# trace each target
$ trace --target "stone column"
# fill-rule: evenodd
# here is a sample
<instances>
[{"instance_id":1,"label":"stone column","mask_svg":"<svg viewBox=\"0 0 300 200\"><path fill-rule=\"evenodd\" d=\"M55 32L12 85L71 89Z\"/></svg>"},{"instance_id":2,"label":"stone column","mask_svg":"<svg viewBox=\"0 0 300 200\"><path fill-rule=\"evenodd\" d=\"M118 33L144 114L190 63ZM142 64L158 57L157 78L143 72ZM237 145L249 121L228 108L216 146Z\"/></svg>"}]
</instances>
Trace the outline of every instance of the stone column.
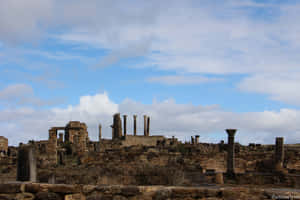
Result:
<instances>
[{"instance_id":1,"label":"stone column","mask_svg":"<svg viewBox=\"0 0 300 200\"><path fill-rule=\"evenodd\" d=\"M57 165L57 129L53 128L52 127L49 131L49 138L47 146L47 152L48 158L51 163L55 165L56 163Z\"/></svg>"},{"instance_id":2,"label":"stone column","mask_svg":"<svg viewBox=\"0 0 300 200\"><path fill-rule=\"evenodd\" d=\"M147 136L150 136L150 117L147 117Z\"/></svg>"},{"instance_id":3,"label":"stone column","mask_svg":"<svg viewBox=\"0 0 300 200\"><path fill-rule=\"evenodd\" d=\"M113 139L121 139L122 135L122 124L121 120L120 113L118 113L114 115L113 120Z\"/></svg>"},{"instance_id":4,"label":"stone column","mask_svg":"<svg viewBox=\"0 0 300 200\"><path fill-rule=\"evenodd\" d=\"M63 143L63 133L59 133L59 137L58 141L59 143Z\"/></svg>"},{"instance_id":5,"label":"stone column","mask_svg":"<svg viewBox=\"0 0 300 200\"><path fill-rule=\"evenodd\" d=\"M195 135L195 143L198 144L199 144L199 138L200 136L199 135Z\"/></svg>"},{"instance_id":6,"label":"stone column","mask_svg":"<svg viewBox=\"0 0 300 200\"><path fill-rule=\"evenodd\" d=\"M99 137L98 135L99 139L99 143L101 141L102 135L102 125L100 123L98 129L99 127Z\"/></svg>"},{"instance_id":7,"label":"stone column","mask_svg":"<svg viewBox=\"0 0 300 200\"><path fill-rule=\"evenodd\" d=\"M147 116L146 115L142 116L144 117L144 136L147 136Z\"/></svg>"},{"instance_id":8,"label":"stone column","mask_svg":"<svg viewBox=\"0 0 300 200\"><path fill-rule=\"evenodd\" d=\"M53 172L48 178L48 184L55 184L56 180L55 174Z\"/></svg>"},{"instance_id":9,"label":"stone column","mask_svg":"<svg viewBox=\"0 0 300 200\"><path fill-rule=\"evenodd\" d=\"M127 115L123 115L123 127L124 131L123 129L124 137L126 137L127 133Z\"/></svg>"},{"instance_id":10,"label":"stone column","mask_svg":"<svg viewBox=\"0 0 300 200\"><path fill-rule=\"evenodd\" d=\"M65 157L64 159L65 155L65 151L62 150L58 152L59 156L59 163L58 161L59 165L64 165L65 163Z\"/></svg>"},{"instance_id":11,"label":"stone column","mask_svg":"<svg viewBox=\"0 0 300 200\"><path fill-rule=\"evenodd\" d=\"M236 173L234 171L235 163L234 161L235 157L235 150L234 137L237 130L235 129L226 129L226 131L228 135L228 139L227 156L227 174L231 176L232 176Z\"/></svg>"},{"instance_id":12,"label":"stone column","mask_svg":"<svg viewBox=\"0 0 300 200\"><path fill-rule=\"evenodd\" d=\"M112 128L112 139L114 139L114 129L113 125L109 126Z\"/></svg>"},{"instance_id":13,"label":"stone column","mask_svg":"<svg viewBox=\"0 0 300 200\"><path fill-rule=\"evenodd\" d=\"M191 144L194 144L195 143L194 138L195 137L191 136Z\"/></svg>"},{"instance_id":14,"label":"stone column","mask_svg":"<svg viewBox=\"0 0 300 200\"><path fill-rule=\"evenodd\" d=\"M275 161L276 167L282 168L283 167L284 155L284 138L282 137L278 137L276 138L275 153Z\"/></svg>"},{"instance_id":15,"label":"stone column","mask_svg":"<svg viewBox=\"0 0 300 200\"><path fill-rule=\"evenodd\" d=\"M133 127L134 131L133 129L134 135L135 137L137 134L137 128L136 123L137 115L133 115L134 121L134 126Z\"/></svg>"},{"instance_id":16,"label":"stone column","mask_svg":"<svg viewBox=\"0 0 300 200\"><path fill-rule=\"evenodd\" d=\"M37 173L36 170L36 153L34 147L30 145L25 145L19 147L17 159L17 181L27 181L36 182Z\"/></svg>"}]
</instances>

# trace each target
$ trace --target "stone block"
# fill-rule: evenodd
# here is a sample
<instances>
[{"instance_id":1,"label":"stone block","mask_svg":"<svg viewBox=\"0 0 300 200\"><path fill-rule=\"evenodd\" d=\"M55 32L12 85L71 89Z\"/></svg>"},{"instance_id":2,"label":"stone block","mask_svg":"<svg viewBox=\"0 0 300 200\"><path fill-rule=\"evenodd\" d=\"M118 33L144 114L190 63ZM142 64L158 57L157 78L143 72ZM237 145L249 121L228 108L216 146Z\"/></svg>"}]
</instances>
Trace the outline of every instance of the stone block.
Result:
<instances>
[{"instance_id":1,"label":"stone block","mask_svg":"<svg viewBox=\"0 0 300 200\"><path fill-rule=\"evenodd\" d=\"M16 195L14 194L0 194L0 200L16 200Z\"/></svg>"},{"instance_id":2,"label":"stone block","mask_svg":"<svg viewBox=\"0 0 300 200\"><path fill-rule=\"evenodd\" d=\"M20 193L16 195L16 199L19 200L34 200L35 198L35 196L33 194L29 193Z\"/></svg>"},{"instance_id":3,"label":"stone block","mask_svg":"<svg viewBox=\"0 0 300 200\"><path fill-rule=\"evenodd\" d=\"M0 184L0 193L20 193L21 191L21 183L14 183L16 184L12 183L8 184L4 183L6 184Z\"/></svg>"},{"instance_id":4,"label":"stone block","mask_svg":"<svg viewBox=\"0 0 300 200\"><path fill-rule=\"evenodd\" d=\"M81 191L81 189L79 185L74 185L58 184L49 184L48 187L48 191L56 193L69 194L73 193L77 193Z\"/></svg>"},{"instance_id":5,"label":"stone block","mask_svg":"<svg viewBox=\"0 0 300 200\"><path fill-rule=\"evenodd\" d=\"M94 190L95 192L95 190L97 186L93 185L84 185L83 188L83 190L82 190L84 194L92 193Z\"/></svg>"},{"instance_id":6,"label":"stone block","mask_svg":"<svg viewBox=\"0 0 300 200\"><path fill-rule=\"evenodd\" d=\"M26 184L25 187L25 192L36 193L40 192L41 191L48 191L48 189L43 188L45 189L43 189L40 184L36 183L28 183L30 184Z\"/></svg>"},{"instance_id":7,"label":"stone block","mask_svg":"<svg viewBox=\"0 0 300 200\"><path fill-rule=\"evenodd\" d=\"M169 198L170 196L170 190L159 190L154 194L153 199L156 200L164 200Z\"/></svg>"},{"instance_id":8,"label":"stone block","mask_svg":"<svg viewBox=\"0 0 300 200\"><path fill-rule=\"evenodd\" d=\"M128 186L121 188L121 193L122 195L127 197L131 196L135 196L140 194L139 188L135 186Z\"/></svg>"},{"instance_id":9,"label":"stone block","mask_svg":"<svg viewBox=\"0 0 300 200\"><path fill-rule=\"evenodd\" d=\"M78 194L73 194L65 195L65 198L63 199L68 200L86 200L85 196L83 194L77 193Z\"/></svg>"},{"instance_id":10,"label":"stone block","mask_svg":"<svg viewBox=\"0 0 300 200\"><path fill-rule=\"evenodd\" d=\"M39 192L35 195L35 199L38 200L63 200L63 197L60 195L56 193L50 192Z\"/></svg>"},{"instance_id":11,"label":"stone block","mask_svg":"<svg viewBox=\"0 0 300 200\"><path fill-rule=\"evenodd\" d=\"M216 185L217 184L224 184L223 175L223 173L216 173L215 178Z\"/></svg>"}]
</instances>

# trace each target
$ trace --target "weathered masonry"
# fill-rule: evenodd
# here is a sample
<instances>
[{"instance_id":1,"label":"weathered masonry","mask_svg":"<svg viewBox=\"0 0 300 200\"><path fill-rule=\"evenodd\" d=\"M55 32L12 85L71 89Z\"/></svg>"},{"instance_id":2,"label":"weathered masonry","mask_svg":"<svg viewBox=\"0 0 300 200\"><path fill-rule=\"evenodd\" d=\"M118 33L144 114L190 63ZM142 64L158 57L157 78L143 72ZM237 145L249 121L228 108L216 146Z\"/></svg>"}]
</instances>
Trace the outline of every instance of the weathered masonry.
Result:
<instances>
[{"instance_id":1,"label":"weathered masonry","mask_svg":"<svg viewBox=\"0 0 300 200\"><path fill-rule=\"evenodd\" d=\"M235 147L234 140L235 134L237 130L235 129L226 129L226 131L228 135L228 142L227 159L227 173L228 175L233 176L235 173Z\"/></svg>"},{"instance_id":2,"label":"weathered masonry","mask_svg":"<svg viewBox=\"0 0 300 200\"><path fill-rule=\"evenodd\" d=\"M37 166L36 155L36 150L34 146L32 145L21 145L19 148L18 152L17 165L17 181L27 181L36 182L37 178L37 169L36 164Z\"/></svg>"},{"instance_id":3,"label":"weathered masonry","mask_svg":"<svg viewBox=\"0 0 300 200\"><path fill-rule=\"evenodd\" d=\"M7 154L8 150L8 139L3 136L0 136L0 153L2 153Z\"/></svg>"}]
</instances>

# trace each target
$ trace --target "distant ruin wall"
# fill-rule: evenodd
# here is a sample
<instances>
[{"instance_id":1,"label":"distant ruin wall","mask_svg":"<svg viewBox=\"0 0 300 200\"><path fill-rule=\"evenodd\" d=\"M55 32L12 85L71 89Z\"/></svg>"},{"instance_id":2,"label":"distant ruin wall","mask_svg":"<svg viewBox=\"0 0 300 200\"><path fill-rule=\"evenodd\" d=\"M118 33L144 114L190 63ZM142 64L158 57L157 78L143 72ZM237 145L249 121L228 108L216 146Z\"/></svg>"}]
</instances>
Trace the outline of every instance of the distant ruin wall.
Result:
<instances>
[{"instance_id":1,"label":"distant ruin wall","mask_svg":"<svg viewBox=\"0 0 300 200\"><path fill-rule=\"evenodd\" d=\"M127 135L125 140L123 141L122 142L122 146L133 146L137 145L150 146L155 146L157 145L157 141L161 141L165 139L165 137L163 136L137 136Z\"/></svg>"},{"instance_id":2,"label":"distant ruin wall","mask_svg":"<svg viewBox=\"0 0 300 200\"><path fill-rule=\"evenodd\" d=\"M8 149L8 139L2 136L0 136L0 152L2 152L7 153Z\"/></svg>"}]
</instances>

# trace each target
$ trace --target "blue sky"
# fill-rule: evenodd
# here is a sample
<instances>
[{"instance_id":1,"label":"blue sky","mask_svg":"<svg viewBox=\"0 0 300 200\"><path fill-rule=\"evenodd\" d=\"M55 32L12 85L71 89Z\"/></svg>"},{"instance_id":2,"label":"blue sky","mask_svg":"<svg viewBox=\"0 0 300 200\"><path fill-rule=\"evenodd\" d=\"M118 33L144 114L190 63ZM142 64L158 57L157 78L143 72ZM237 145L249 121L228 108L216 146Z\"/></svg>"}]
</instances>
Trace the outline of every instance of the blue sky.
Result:
<instances>
[{"instance_id":1,"label":"blue sky","mask_svg":"<svg viewBox=\"0 0 300 200\"><path fill-rule=\"evenodd\" d=\"M70 120L80 120L87 123L91 139L97 139L97 123L103 123L104 137L110 137L111 131L109 126L112 122L112 115L116 112L130 115L139 114L141 120L144 113L152 117L152 134L174 135L184 140L197 133L206 142L217 142L225 137L224 128L239 128L238 141L244 144L251 142L273 143L276 136L284 136L289 143L300 142L300 129L298 125L300 121L300 97L299 93L300 83L300 28L299 23L300 3L296 1L255 1L251 0L205 1L176 1L103 1L57 0L0 1L0 125L4 136L8 137L11 145L31 139L46 139L50 126L63 125ZM142 133L142 121L138 127Z\"/></svg>"}]
</instances>

